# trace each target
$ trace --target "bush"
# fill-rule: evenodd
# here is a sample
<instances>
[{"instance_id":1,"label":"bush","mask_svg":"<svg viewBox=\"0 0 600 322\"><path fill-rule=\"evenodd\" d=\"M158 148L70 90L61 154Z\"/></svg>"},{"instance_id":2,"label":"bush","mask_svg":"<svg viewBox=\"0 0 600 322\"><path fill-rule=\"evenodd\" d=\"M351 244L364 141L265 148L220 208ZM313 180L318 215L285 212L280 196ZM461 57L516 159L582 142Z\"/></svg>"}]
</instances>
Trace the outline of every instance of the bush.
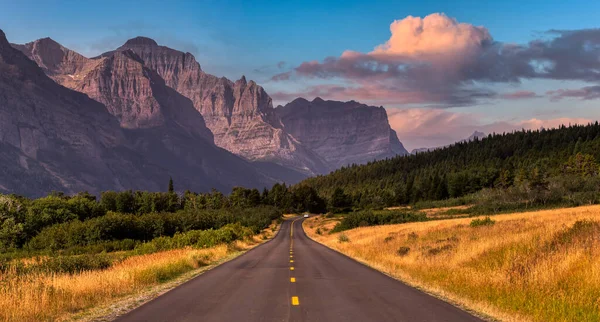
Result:
<instances>
[{"instance_id":1,"label":"bush","mask_svg":"<svg viewBox=\"0 0 600 322\"><path fill-rule=\"evenodd\" d=\"M403 246L398 249L396 253L397 253L397 255L402 257L408 255L409 251L410 253L410 248L408 247Z\"/></svg>"},{"instance_id":2,"label":"bush","mask_svg":"<svg viewBox=\"0 0 600 322\"><path fill-rule=\"evenodd\" d=\"M450 250L454 248L454 246L450 244L449 244L434 248L428 250L428 254L432 256L437 255L443 252Z\"/></svg>"},{"instance_id":3,"label":"bush","mask_svg":"<svg viewBox=\"0 0 600 322\"><path fill-rule=\"evenodd\" d=\"M493 221L489 216L482 219L475 219L471 221L470 226L473 227L487 226L494 225L495 223L494 219Z\"/></svg>"},{"instance_id":4,"label":"bush","mask_svg":"<svg viewBox=\"0 0 600 322\"><path fill-rule=\"evenodd\" d=\"M104 255L78 255L76 256L65 256L51 257L43 262L40 268L45 271L60 273L75 273L88 270L92 270L105 269L111 266L112 262L108 256Z\"/></svg>"},{"instance_id":5,"label":"bush","mask_svg":"<svg viewBox=\"0 0 600 322\"><path fill-rule=\"evenodd\" d=\"M405 210L396 210L380 211L376 212L368 210L369 211L362 211L350 213L343 218L342 221L335 226L332 232L338 232L359 227L390 224L396 224L420 221L426 221L427 219L426 215L422 213Z\"/></svg>"},{"instance_id":6,"label":"bush","mask_svg":"<svg viewBox=\"0 0 600 322\"><path fill-rule=\"evenodd\" d=\"M161 251L191 246L197 248L205 248L224 243L229 243L238 240L251 237L254 233L248 228L244 227L239 224L230 224L216 230L211 229L207 230L195 230L182 233L178 233L171 237L158 237L149 242L138 245L135 249L136 254L146 254Z\"/></svg>"},{"instance_id":7,"label":"bush","mask_svg":"<svg viewBox=\"0 0 600 322\"><path fill-rule=\"evenodd\" d=\"M348 242L350 241L348 236L346 234L342 233L338 236L338 240L341 244L341 242Z\"/></svg>"},{"instance_id":8,"label":"bush","mask_svg":"<svg viewBox=\"0 0 600 322\"><path fill-rule=\"evenodd\" d=\"M104 244L108 247L119 246L123 248L114 250L129 250L132 246L131 242L121 245L117 243L109 244L104 243L125 240L143 242L152 240L159 237L169 237L179 233L184 233L190 231L201 231L220 228L230 224L237 223L248 228L250 232L256 233L269 226L272 221L280 217L281 213L274 207L265 206L249 209L192 210L183 210L176 213L153 213L142 215L135 215L115 213L111 212L104 216L83 221L76 220L47 227L29 241L26 247L30 250L62 250L72 248L78 248L100 244Z\"/></svg>"}]
</instances>

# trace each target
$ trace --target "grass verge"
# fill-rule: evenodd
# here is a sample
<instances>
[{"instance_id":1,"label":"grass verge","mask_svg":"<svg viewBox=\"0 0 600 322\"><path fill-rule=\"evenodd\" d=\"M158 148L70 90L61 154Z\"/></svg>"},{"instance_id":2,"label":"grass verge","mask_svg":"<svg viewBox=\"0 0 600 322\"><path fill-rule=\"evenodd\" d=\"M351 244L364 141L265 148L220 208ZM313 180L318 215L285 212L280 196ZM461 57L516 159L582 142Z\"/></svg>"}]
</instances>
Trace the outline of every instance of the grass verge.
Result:
<instances>
[{"instance_id":1,"label":"grass verge","mask_svg":"<svg viewBox=\"0 0 600 322\"><path fill-rule=\"evenodd\" d=\"M477 225L471 225L473 218L455 219L357 228L343 232L349 241L340 244L338 234L317 234L316 230L324 231L331 230L338 221L312 218L305 222L304 229L312 239L400 280L464 307L469 308L486 316L508 321L600 321L600 206L582 207L500 215L493 217L494 224L478 224L489 222L482 217Z\"/></svg>"},{"instance_id":2,"label":"grass verge","mask_svg":"<svg viewBox=\"0 0 600 322\"><path fill-rule=\"evenodd\" d=\"M8 271L0 275L0 321L54 321L77 320L102 320L109 319L119 313L132 309L224 261L235 257L244 251L254 247L271 238L277 231L270 227L257 236L244 240L202 249L196 249L191 247L129 257L103 270L90 270L73 274L65 273L49 273L39 272L24 274Z\"/></svg>"}]
</instances>

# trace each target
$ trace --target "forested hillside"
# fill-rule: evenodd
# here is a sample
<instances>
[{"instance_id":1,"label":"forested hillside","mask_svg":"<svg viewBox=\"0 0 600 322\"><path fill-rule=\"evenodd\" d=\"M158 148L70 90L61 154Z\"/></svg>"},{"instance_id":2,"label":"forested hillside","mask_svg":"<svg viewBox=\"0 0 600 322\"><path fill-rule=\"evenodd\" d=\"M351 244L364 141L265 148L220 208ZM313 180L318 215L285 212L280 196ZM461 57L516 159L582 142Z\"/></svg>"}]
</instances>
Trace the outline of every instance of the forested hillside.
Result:
<instances>
[{"instance_id":1,"label":"forested hillside","mask_svg":"<svg viewBox=\"0 0 600 322\"><path fill-rule=\"evenodd\" d=\"M443 149L373 162L366 165L353 165L342 168L328 175L309 178L299 185L313 187L323 197L330 199L330 203L357 208L373 208L406 204L427 200L438 200L464 196L488 188L495 188L494 191L510 191L514 200L527 201L528 197L550 203L552 198L584 198L586 203L595 203L598 195L595 182L598 175L598 165L596 161L600 158L600 124L565 126L552 130L521 131L513 133L495 134L469 142L462 142ZM586 193L585 197L569 193ZM582 204L582 200L572 200Z\"/></svg>"}]
</instances>

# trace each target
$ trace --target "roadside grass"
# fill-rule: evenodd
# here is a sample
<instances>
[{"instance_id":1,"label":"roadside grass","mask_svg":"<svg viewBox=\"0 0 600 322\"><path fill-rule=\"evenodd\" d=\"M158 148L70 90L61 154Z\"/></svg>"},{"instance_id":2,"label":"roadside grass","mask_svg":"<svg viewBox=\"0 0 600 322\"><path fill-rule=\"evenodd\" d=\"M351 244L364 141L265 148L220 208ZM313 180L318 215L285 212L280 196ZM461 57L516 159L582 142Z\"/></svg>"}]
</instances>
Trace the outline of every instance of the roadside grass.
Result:
<instances>
[{"instance_id":1,"label":"roadside grass","mask_svg":"<svg viewBox=\"0 0 600 322\"><path fill-rule=\"evenodd\" d=\"M315 229L332 229L337 223L308 220L304 228L308 235L315 240L388 274L458 305L491 317L508 321L600 321L600 205L499 215L493 217L493 225L484 216L477 219L477 224L472 226L473 218L465 218L357 228L343 232L352 243L339 243L339 233L317 235ZM308 228L311 223L314 229Z\"/></svg>"},{"instance_id":2,"label":"roadside grass","mask_svg":"<svg viewBox=\"0 0 600 322\"><path fill-rule=\"evenodd\" d=\"M246 239L202 249L189 247L164 251L148 254L130 256L104 269L86 270L73 273L63 273L36 271L26 274L19 272L14 268L0 273L0 321L46 321L69 320L83 312L102 306L107 306L122 299L148 290L190 272L219 262L234 254L253 247L272 237L276 231L271 226L259 234Z\"/></svg>"}]
</instances>

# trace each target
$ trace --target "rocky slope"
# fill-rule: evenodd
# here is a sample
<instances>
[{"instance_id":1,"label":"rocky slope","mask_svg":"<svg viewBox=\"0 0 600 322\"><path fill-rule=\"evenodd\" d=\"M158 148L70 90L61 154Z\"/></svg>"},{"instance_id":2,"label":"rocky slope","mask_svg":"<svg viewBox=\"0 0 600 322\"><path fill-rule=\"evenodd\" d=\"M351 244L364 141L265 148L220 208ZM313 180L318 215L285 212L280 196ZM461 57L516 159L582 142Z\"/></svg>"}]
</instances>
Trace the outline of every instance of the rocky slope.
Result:
<instances>
[{"instance_id":1,"label":"rocky slope","mask_svg":"<svg viewBox=\"0 0 600 322\"><path fill-rule=\"evenodd\" d=\"M396 133L390 128L385 108L369 106L353 101L346 102L332 101L326 101L320 98L315 98L312 102L302 98L298 98L284 106L275 109L285 131L289 133L303 145L311 149L324 158L334 169L351 164L360 164L397 155L404 155L408 153L398 139Z\"/></svg>"},{"instance_id":2,"label":"rocky slope","mask_svg":"<svg viewBox=\"0 0 600 322\"><path fill-rule=\"evenodd\" d=\"M253 166L263 173L269 173L273 179L295 182L308 175L322 174L351 163L360 163L407 153L394 132L390 129L384 109L351 102L324 101L320 99L310 102L300 98L284 107L273 109L271 98L262 87L244 77L234 82L205 73L193 55L158 45L153 39L138 37L129 40L121 47L91 59L86 58L47 38L23 45L14 45L42 67L47 74L60 84L84 93L107 106L109 112L118 118L123 128L136 130L160 127L165 128L174 127L185 132L200 135L220 147L253 162ZM199 111L204 120L198 120L192 109Z\"/></svg>"},{"instance_id":3,"label":"rocky slope","mask_svg":"<svg viewBox=\"0 0 600 322\"><path fill-rule=\"evenodd\" d=\"M103 105L90 99L85 95L70 90L55 83L32 61L20 52L11 47L2 31L0 32L0 153L2 164L0 175L0 191L19 193L34 196L56 190L71 192L87 190L96 193L105 189L142 188L157 190L160 186L155 178L160 178L162 171L148 163L124 145L126 140L116 119L108 113Z\"/></svg>"},{"instance_id":4,"label":"rocky slope","mask_svg":"<svg viewBox=\"0 0 600 322\"><path fill-rule=\"evenodd\" d=\"M99 60L91 60L81 55L76 52L64 47L50 38L44 38L23 45L17 44L11 44L25 54L39 66L50 77L62 85L71 88L78 82L82 80L85 75L101 61Z\"/></svg>"},{"instance_id":5,"label":"rocky slope","mask_svg":"<svg viewBox=\"0 0 600 322\"><path fill-rule=\"evenodd\" d=\"M99 59L66 59L73 54L63 55L63 62L50 64L48 58L29 52L28 56L46 62L43 70L20 52L11 47L2 34L0 41L0 140L3 165L7 171L0 174L0 190L38 196L54 189L70 193L85 190L95 193L109 189L131 189L162 190L170 175L181 189L204 191L215 188L227 191L236 185L260 187L271 185L274 180L262 174L246 161L214 145L212 135L205 125L201 115L194 108L192 102L166 85L160 76L144 66L139 57L131 51L121 52ZM88 95L81 94L59 85L44 74L52 75L58 83L62 78L60 73L66 70L77 70L76 64L90 66L85 75L64 84ZM34 48L39 52L45 52L39 44L27 44L18 49ZM26 180L38 181L26 185L20 177L24 172L27 176Z\"/></svg>"},{"instance_id":6,"label":"rocky slope","mask_svg":"<svg viewBox=\"0 0 600 322\"><path fill-rule=\"evenodd\" d=\"M325 173L329 168L318 155L298 144L298 142L279 127L279 123L275 117L271 99L265 91L253 81L248 82L244 77L235 82L205 73L192 54L181 52L164 46L160 46L153 40L142 36L126 41L117 51L131 50L138 54L148 67L165 79L166 84L191 100L196 108L203 116L207 126L213 133L215 144L247 159L252 161L271 162L309 174ZM110 52L101 56L111 55Z\"/></svg>"}]
</instances>

